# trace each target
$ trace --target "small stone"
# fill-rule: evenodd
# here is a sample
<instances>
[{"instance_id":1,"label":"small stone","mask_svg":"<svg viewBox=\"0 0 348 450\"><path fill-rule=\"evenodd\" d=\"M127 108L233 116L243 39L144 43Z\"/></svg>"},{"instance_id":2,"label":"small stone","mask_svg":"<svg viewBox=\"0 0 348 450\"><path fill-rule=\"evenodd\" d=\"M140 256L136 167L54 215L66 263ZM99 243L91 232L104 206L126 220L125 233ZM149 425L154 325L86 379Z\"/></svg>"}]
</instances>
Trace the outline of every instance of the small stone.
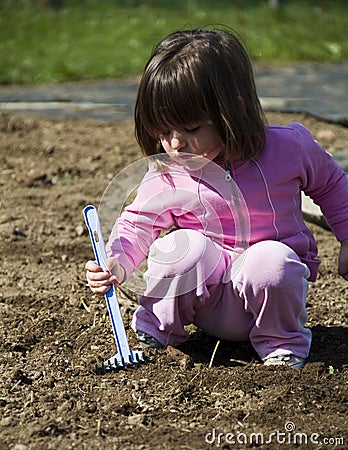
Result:
<instances>
[{"instance_id":1,"label":"small stone","mask_svg":"<svg viewBox=\"0 0 348 450\"><path fill-rule=\"evenodd\" d=\"M141 378L139 381L139 385L141 388L145 388L147 386L149 379L147 378Z\"/></svg>"},{"instance_id":2,"label":"small stone","mask_svg":"<svg viewBox=\"0 0 348 450\"><path fill-rule=\"evenodd\" d=\"M85 230L85 227L83 225L79 224L80 225L77 225L75 229L77 236L79 236L79 237L83 235Z\"/></svg>"},{"instance_id":3,"label":"small stone","mask_svg":"<svg viewBox=\"0 0 348 450\"><path fill-rule=\"evenodd\" d=\"M324 130L322 130L317 133L316 136L319 141L332 142L336 139L336 136L334 132L328 129Z\"/></svg>"},{"instance_id":4,"label":"small stone","mask_svg":"<svg viewBox=\"0 0 348 450\"><path fill-rule=\"evenodd\" d=\"M31 376L32 380L36 380L40 379L43 375L44 374L40 371L34 371Z\"/></svg>"},{"instance_id":5,"label":"small stone","mask_svg":"<svg viewBox=\"0 0 348 450\"><path fill-rule=\"evenodd\" d=\"M6 417L2 419L1 418L0 425L2 427L8 427L15 426L17 423L17 421L11 417Z\"/></svg>"},{"instance_id":6,"label":"small stone","mask_svg":"<svg viewBox=\"0 0 348 450\"><path fill-rule=\"evenodd\" d=\"M167 354L175 361L179 363L181 369L185 370L192 369L194 366L194 362L192 357L182 352L176 348L169 346L166 349Z\"/></svg>"},{"instance_id":7,"label":"small stone","mask_svg":"<svg viewBox=\"0 0 348 450\"><path fill-rule=\"evenodd\" d=\"M29 448L29 447L23 444L15 444L13 448L11 449L14 450L28 450Z\"/></svg>"},{"instance_id":8,"label":"small stone","mask_svg":"<svg viewBox=\"0 0 348 450\"><path fill-rule=\"evenodd\" d=\"M142 390L143 389L147 386L148 382L148 380L147 378L143 378L145 379L135 380L132 383L135 390L136 391Z\"/></svg>"},{"instance_id":9,"label":"small stone","mask_svg":"<svg viewBox=\"0 0 348 450\"><path fill-rule=\"evenodd\" d=\"M146 422L146 418L145 414L135 414L128 417L128 424L134 426L144 425Z\"/></svg>"}]
</instances>

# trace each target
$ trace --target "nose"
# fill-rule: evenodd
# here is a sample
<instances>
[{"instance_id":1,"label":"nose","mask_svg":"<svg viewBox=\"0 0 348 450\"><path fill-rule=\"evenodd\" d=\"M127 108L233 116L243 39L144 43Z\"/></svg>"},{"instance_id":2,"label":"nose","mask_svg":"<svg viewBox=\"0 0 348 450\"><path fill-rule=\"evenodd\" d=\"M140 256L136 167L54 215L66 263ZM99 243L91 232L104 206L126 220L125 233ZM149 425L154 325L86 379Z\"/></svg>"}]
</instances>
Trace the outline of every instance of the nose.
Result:
<instances>
[{"instance_id":1,"label":"nose","mask_svg":"<svg viewBox=\"0 0 348 450\"><path fill-rule=\"evenodd\" d=\"M170 139L170 144L171 148L175 151L179 151L181 149L186 147L186 143L185 136L181 133L175 130L171 132Z\"/></svg>"}]
</instances>

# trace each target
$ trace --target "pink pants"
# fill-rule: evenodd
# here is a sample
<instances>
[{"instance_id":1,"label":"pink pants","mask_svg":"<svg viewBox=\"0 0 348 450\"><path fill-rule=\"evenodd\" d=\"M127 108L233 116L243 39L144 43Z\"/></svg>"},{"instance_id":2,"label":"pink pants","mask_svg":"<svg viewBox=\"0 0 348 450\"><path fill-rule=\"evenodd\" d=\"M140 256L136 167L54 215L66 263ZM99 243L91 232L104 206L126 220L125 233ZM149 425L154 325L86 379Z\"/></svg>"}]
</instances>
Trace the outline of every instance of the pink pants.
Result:
<instances>
[{"instance_id":1,"label":"pink pants","mask_svg":"<svg viewBox=\"0 0 348 450\"><path fill-rule=\"evenodd\" d=\"M139 298L140 306L134 314L132 326L134 330L141 330L156 338L162 344L175 346L187 340L188 336L185 326L193 323L208 334L224 340L239 341L249 340L262 359L280 354L292 354L304 358L308 357L311 341L311 331L303 326L307 319L305 307L309 272L308 268L291 248L277 241L263 241L253 245L239 256L223 249L208 238L195 230L177 230L155 241L150 250L148 262L148 269L144 275L147 286L143 296Z\"/></svg>"}]
</instances>

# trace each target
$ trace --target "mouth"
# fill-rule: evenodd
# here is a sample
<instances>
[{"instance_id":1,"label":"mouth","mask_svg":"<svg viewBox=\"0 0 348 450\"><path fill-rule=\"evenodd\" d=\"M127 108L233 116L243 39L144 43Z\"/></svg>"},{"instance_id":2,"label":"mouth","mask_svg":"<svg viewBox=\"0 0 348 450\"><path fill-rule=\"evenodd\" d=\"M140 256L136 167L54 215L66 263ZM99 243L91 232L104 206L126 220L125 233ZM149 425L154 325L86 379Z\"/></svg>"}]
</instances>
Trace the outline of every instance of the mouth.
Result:
<instances>
[{"instance_id":1,"label":"mouth","mask_svg":"<svg viewBox=\"0 0 348 450\"><path fill-rule=\"evenodd\" d=\"M186 153L188 152L183 153L179 152L174 152L172 153L171 154L171 158L177 161L192 161L204 158L204 155L198 155L191 153Z\"/></svg>"},{"instance_id":2,"label":"mouth","mask_svg":"<svg viewBox=\"0 0 348 450\"><path fill-rule=\"evenodd\" d=\"M206 165L209 161L209 160L202 155L198 155L187 153L182 153L176 152L174 156L172 153L171 157L174 161L186 167L187 169L192 170L196 170L201 168Z\"/></svg>"},{"instance_id":3,"label":"mouth","mask_svg":"<svg viewBox=\"0 0 348 450\"><path fill-rule=\"evenodd\" d=\"M183 159L196 158L200 158L205 157L214 152L215 152L218 147L217 147L210 150L204 151L203 153L197 154L192 152L184 151L186 152L178 151L172 151L170 154L170 156L174 159Z\"/></svg>"}]
</instances>

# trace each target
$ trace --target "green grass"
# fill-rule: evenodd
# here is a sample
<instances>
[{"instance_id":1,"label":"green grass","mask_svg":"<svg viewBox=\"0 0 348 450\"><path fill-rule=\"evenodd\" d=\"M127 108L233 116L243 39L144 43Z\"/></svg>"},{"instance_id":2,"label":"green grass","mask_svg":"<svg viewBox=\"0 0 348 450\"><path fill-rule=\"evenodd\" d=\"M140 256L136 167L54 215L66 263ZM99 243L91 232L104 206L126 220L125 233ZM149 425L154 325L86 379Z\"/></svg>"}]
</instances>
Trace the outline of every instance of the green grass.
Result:
<instances>
[{"instance_id":1,"label":"green grass","mask_svg":"<svg viewBox=\"0 0 348 450\"><path fill-rule=\"evenodd\" d=\"M347 37L348 21L346 1L332 0L280 0L281 7L272 10L265 0L214 0L174 0L168 1L106 0L64 1L65 7L60 9L36 7L45 1L0 0L0 83L53 83L71 80L127 77L140 73L154 45L172 30L215 24L223 24L238 30L246 43L253 60L272 64L303 61L317 61L338 62L348 59L348 41Z\"/></svg>"}]
</instances>

